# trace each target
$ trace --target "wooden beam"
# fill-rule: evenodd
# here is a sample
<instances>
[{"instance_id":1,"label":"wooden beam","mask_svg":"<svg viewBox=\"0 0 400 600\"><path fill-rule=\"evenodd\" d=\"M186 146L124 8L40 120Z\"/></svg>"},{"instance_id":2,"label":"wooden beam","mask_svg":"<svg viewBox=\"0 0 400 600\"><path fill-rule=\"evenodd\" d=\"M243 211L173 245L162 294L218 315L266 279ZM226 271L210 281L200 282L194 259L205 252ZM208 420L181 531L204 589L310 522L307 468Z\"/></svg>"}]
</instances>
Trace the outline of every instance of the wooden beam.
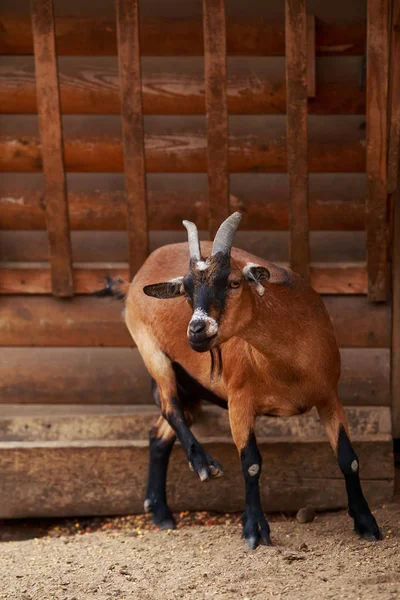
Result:
<instances>
[{"instance_id":1,"label":"wooden beam","mask_svg":"<svg viewBox=\"0 0 400 600\"><path fill-rule=\"evenodd\" d=\"M106 173L67 173L67 181L70 225L72 230L109 231L126 231L126 216L123 175ZM207 174L149 174L147 178L148 209L149 227L150 231L169 230L182 231L182 217L195 222L199 229L206 230L208 226ZM365 205L366 185L365 174L324 173L309 175L310 230L329 231L357 231L365 229ZM251 230L286 231L289 226L288 185L287 174L231 174L230 179L230 206L232 211L239 210L244 214L239 231ZM0 221L3 230L45 230L45 217L43 208L44 180L40 173L3 173L0 178Z\"/></svg>"},{"instance_id":2,"label":"wooden beam","mask_svg":"<svg viewBox=\"0 0 400 600\"><path fill-rule=\"evenodd\" d=\"M153 403L150 378L137 349L128 348L92 347L6 347L0 347L0 404L16 403L23 405L42 403L52 405L52 412L56 404L79 405L97 404L104 405L140 405ZM390 382L390 348L341 348L342 371L339 386L339 396L344 405L377 405L391 407ZM367 432L375 432L373 422L369 421ZM268 424L273 427L272 419L267 419ZM147 436L148 426L142 430ZM304 414L299 421L304 424ZM0 427L3 437L5 431ZM280 422L288 420L274 419ZM23 372L20 365L24 365Z\"/></svg>"},{"instance_id":3,"label":"wooden beam","mask_svg":"<svg viewBox=\"0 0 400 600\"><path fill-rule=\"evenodd\" d=\"M203 0L204 52L205 82L207 129L207 163L209 187L208 211L209 215L209 232L212 239L219 227L229 214L229 187L228 164L228 118L226 84L227 80L225 0Z\"/></svg>"},{"instance_id":4,"label":"wooden beam","mask_svg":"<svg viewBox=\"0 0 400 600\"><path fill-rule=\"evenodd\" d=\"M391 39L391 51L390 94L390 109L389 113L390 117L389 140L388 169L388 194L393 194L396 188L399 184L400 141L400 0L392 0Z\"/></svg>"},{"instance_id":5,"label":"wooden beam","mask_svg":"<svg viewBox=\"0 0 400 600\"><path fill-rule=\"evenodd\" d=\"M40 130L40 150L46 183L45 207L47 228L49 236L49 249L51 266L52 286L52 291L55 296L73 296L72 264L69 231L67 196L63 157L62 125L61 121L54 23L53 0L31 0L33 33L35 53L35 59L37 98Z\"/></svg>"},{"instance_id":6,"label":"wooden beam","mask_svg":"<svg viewBox=\"0 0 400 600\"><path fill-rule=\"evenodd\" d=\"M319 293L328 295L333 294L365 294L367 290L367 279L365 265L361 264L333 264L311 265L311 284ZM0 263L0 294L49 294L51 289L50 269L32 264L28 266L19 266L14 263ZM114 267L110 265L104 266L97 265L92 268L75 268L73 272L75 289L76 294L91 294L103 287L107 275L114 277L119 276L126 280L130 277L127 267Z\"/></svg>"},{"instance_id":7,"label":"wooden beam","mask_svg":"<svg viewBox=\"0 0 400 600\"><path fill-rule=\"evenodd\" d=\"M290 256L291 268L308 280L309 278L309 225L308 202L308 152L307 103L307 25L306 0L285 0L286 71L287 93L287 167L289 175L290 195Z\"/></svg>"},{"instance_id":8,"label":"wooden beam","mask_svg":"<svg viewBox=\"0 0 400 600\"><path fill-rule=\"evenodd\" d=\"M144 20L140 29L141 52L143 56L201 56L204 49L202 24L200 19L192 20L179 18ZM56 17L57 46L59 54L80 56L87 55L97 56L117 55L116 23L114 18L101 17L67 17ZM227 24L227 55L242 56L285 56L283 21L265 18L247 19L244 14L240 20L231 17ZM318 55L331 56L359 56L365 52L365 24L363 20L348 21L344 18L337 22L319 20L316 35L316 47ZM0 54L24 55L33 53L31 24L26 16L6 15L2 21L2 35L0 39Z\"/></svg>"},{"instance_id":9,"label":"wooden beam","mask_svg":"<svg viewBox=\"0 0 400 600\"><path fill-rule=\"evenodd\" d=\"M207 140L204 116L148 116L146 120L146 168L148 173L160 172L165 173L207 173ZM230 116L229 161L230 173L254 172L287 173L286 116ZM73 116L64 116L65 163L67 171L84 172L123 172L124 166L120 119L116 116ZM331 173L365 172L365 131L362 127L363 119L358 116L344 115L320 117L313 115L308 118L308 164L310 172ZM38 135L36 118L30 115L0 115L0 171L36 172L41 170L40 140Z\"/></svg>"},{"instance_id":10,"label":"wooden beam","mask_svg":"<svg viewBox=\"0 0 400 600\"><path fill-rule=\"evenodd\" d=\"M175 115L205 114L204 61L202 57L146 57L141 59L142 71L142 97L144 114ZM61 107L63 114L121 114L121 103L117 57L84 57L58 57ZM286 114L286 91L284 57L230 57L227 61L227 101L229 114ZM312 58L313 69L318 71L318 94L309 104L309 114L365 114L365 92L358 84L360 66L358 57L321 57L315 60L315 53ZM17 114L36 114L37 110L34 65L33 56L7 56L0 60L0 104L2 113ZM310 76L312 72L309 59L308 73L309 77L308 92L310 97Z\"/></svg>"},{"instance_id":11,"label":"wooden beam","mask_svg":"<svg viewBox=\"0 0 400 600\"><path fill-rule=\"evenodd\" d=\"M148 464L148 441L109 440L105 441L39 442L0 442L1 457L0 470L3 492L0 498L0 518L61 517L76 515L127 514L142 512ZM259 449L264 458L263 475L260 488L262 500L270 511L294 511L308 504L320 509L347 507L347 498L343 478L328 442L302 441L290 438L259 438ZM173 511L192 510L240 511L244 504L244 488L235 445L228 439L203 438L202 443L205 451L220 460L226 474L216 485L210 485L206 495L187 465L187 458L181 446L177 445L172 452L170 474L166 491ZM391 501L394 487L392 440L388 433L360 437L354 444L361 465L361 479L364 491L372 506ZM277 472L284 473L284 477L276 477Z\"/></svg>"},{"instance_id":12,"label":"wooden beam","mask_svg":"<svg viewBox=\"0 0 400 600\"><path fill-rule=\"evenodd\" d=\"M307 90L308 98L314 99L316 96L316 43L315 39L316 35L316 26L315 15L307 15L307 85ZM310 109L314 106L311 102Z\"/></svg>"},{"instance_id":13,"label":"wooden beam","mask_svg":"<svg viewBox=\"0 0 400 600\"><path fill-rule=\"evenodd\" d=\"M92 346L133 347L134 343L121 317L121 305L113 299L78 296L71 302L65 303L46 296L3 295L1 301L3 326L0 330L0 346ZM391 343L391 311L387 304L369 302L365 297L357 295L339 296L324 296L324 301L334 326L339 345L351 347L388 348Z\"/></svg>"},{"instance_id":14,"label":"wooden beam","mask_svg":"<svg viewBox=\"0 0 400 600\"><path fill-rule=\"evenodd\" d=\"M127 218L127 228L129 243L129 255L130 279L134 276L148 255L148 239L147 200L142 107L141 74L139 38L139 19L138 0L117 0L117 24L119 51L119 67L121 86L122 127L124 148L124 162Z\"/></svg>"},{"instance_id":15,"label":"wooden beam","mask_svg":"<svg viewBox=\"0 0 400 600\"><path fill-rule=\"evenodd\" d=\"M368 0L367 17L367 150L366 154L367 188L366 222L367 236L367 253L369 298L374 301L386 301L388 292L387 243L387 152L388 116L389 33L389 0Z\"/></svg>"}]
</instances>

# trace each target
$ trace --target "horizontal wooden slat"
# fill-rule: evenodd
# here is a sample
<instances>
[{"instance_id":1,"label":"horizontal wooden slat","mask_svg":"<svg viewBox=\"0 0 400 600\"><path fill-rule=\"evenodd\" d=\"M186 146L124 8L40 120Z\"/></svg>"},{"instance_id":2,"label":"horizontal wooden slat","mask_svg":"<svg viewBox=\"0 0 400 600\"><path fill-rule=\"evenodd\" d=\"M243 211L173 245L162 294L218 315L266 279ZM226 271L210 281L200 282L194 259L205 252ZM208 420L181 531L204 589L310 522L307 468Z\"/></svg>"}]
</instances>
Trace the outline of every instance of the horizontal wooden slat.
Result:
<instances>
[{"instance_id":1,"label":"horizontal wooden slat","mask_svg":"<svg viewBox=\"0 0 400 600\"><path fill-rule=\"evenodd\" d=\"M73 230L126 230L123 175L118 174L81 174L69 173L67 179L70 225ZM365 206L366 183L365 174L310 174L309 180L310 228L316 230L362 230L365 226L364 210ZM200 229L207 229L207 176L202 174L151 174L147 176L148 192L149 226L151 230L182 229L182 217L195 222ZM286 174L231 174L230 179L230 199L231 211L240 210L244 215L240 230L287 230L289 225L288 214L288 180ZM4 229L45 229L44 200L44 179L40 173L4 173L0 178L0 227Z\"/></svg>"},{"instance_id":2,"label":"horizontal wooden slat","mask_svg":"<svg viewBox=\"0 0 400 600\"><path fill-rule=\"evenodd\" d=\"M146 168L148 172L207 172L205 117L152 116L145 118L145 134ZM63 118L65 166L70 171L123 172L123 158L120 117L115 116L68 116ZM286 116L232 116L230 120L229 172L286 172ZM362 172L365 167L365 131L362 126L364 118L357 116L310 116L309 121L309 157L308 164L310 172ZM7 116L0 117L0 171L40 171L42 167L40 144L35 116Z\"/></svg>"},{"instance_id":3,"label":"horizontal wooden slat","mask_svg":"<svg viewBox=\"0 0 400 600\"><path fill-rule=\"evenodd\" d=\"M156 405L130 406L108 405L53 405L49 414L49 404L17 405L0 405L0 441L21 441L26 442L110 440L147 440L149 430L159 418L160 410ZM326 437L315 408L305 415L285 418L278 418L259 417L256 423L256 438L292 437L305 441L309 439L326 441ZM373 435L391 433L391 416L389 407L350 406L345 409L349 425L350 436L358 439ZM219 407L203 404L197 415L192 429L196 437L205 438L212 432L214 437L231 437L228 412Z\"/></svg>"},{"instance_id":4,"label":"horizontal wooden slat","mask_svg":"<svg viewBox=\"0 0 400 600\"><path fill-rule=\"evenodd\" d=\"M121 303L113 299L80 296L71 301L58 301L49 297L5 296L2 300L2 307L0 323L0 345L7 346L133 346L133 342L121 318ZM390 346L390 307L385 304L379 305L371 304L363 296L325 296L324 300L333 322L340 345L352 347L377 347L382 348Z\"/></svg>"},{"instance_id":5,"label":"horizontal wooden slat","mask_svg":"<svg viewBox=\"0 0 400 600\"><path fill-rule=\"evenodd\" d=\"M125 232L115 232L77 231L72 233L72 246L75 263L122 263L128 261L128 247ZM327 263L342 262L365 262L365 232L335 232L327 231L325 232L311 232L310 239L312 261ZM47 233L43 231L2 231L0 237L0 255L5 262L15 263L48 262L48 252ZM235 246L268 260L279 262L288 262L288 232L264 231L239 231L235 237ZM150 234L150 247L152 251L161 246L171 243L187 241L187 234L181 224L180 231L155 231ZM200 239L206 239L206 231L200 231Z\"/></svg>"},{"instance_id":6,"label":"horizontal wooden slat","mask_svg":"<svg viewBox=\"0 0 400 600\"><path fill-rule=\"evenodd\" d=\"M142 58L142 89L144 114L205 114L204 66L202 57L187 58ZM59 68L61 107L63 113L90 114L121 114L117 59L113 57L59 57ZM227 96L229 114L284 114L286 110L286 95L284 58L250 58L236 57L228 60ZM365 91L358 85L360 62L359 57L320 57L316 62L318 93L308 104L309 114L363 114L365 110ZM35 74L32 56L0 58L0 104L2 113L36 113Z\"/></svg>"},{"instance_id":7,"label":"horizontal wooden slat","mask_svg":"<svg viewBox=\"0 0 400 600\"><path fill-rule=\"evenodd\" d=\"M201 19L183 19L178 11L176 19L171 18L145 19L141 25L140 40L142 55L149 56L177 55L198 56L203 54L203 35ZM117 51L115 18L62 16L56 19L57 48L59 55L116 55ZM249 19L244 16L240 18L229 18L227 29L227 51L229 55L241 56L250 55L266 56L271 55L284 56L284 25L282 20L263 18ZM362 55L365 49L365 21L350 20L338 22L319 20L316 32L316 54L329 55ZM9 14L2 18L2 35L0 41L0 54L33 54L31 26L28 15L20 16Z\"/></svg>"},{"instance_id":8,"label":"horizontal wooden slat","mask_svg":"<svg viewBox=\"0 0 400 600\"><path fill-rule=\"evenodd\" d=\"M150 378L137 350L128 348L74 348L54 347L50 348L4 347L0 349L0 404L14 403L27 404L37 403L56 404L107 404L132 405L152 404ZM341 348L342 372L339 387L339 394L343 403L349 405L390 405L390 350L371 348Z\"/></svg>"},{"instance_id":9,"label":"horizontal wooden slat","mask_svg":"<svg viewBox=\"0 0 400 600\"><path fill-rule=\"evenodd\" d=\"M311 264L311 272L310 283L320 294L367 294L367 276L365 263L358 264L354 263L326 263L324 264ZM49 268L34 263L27 266L25 262L21 265L13 263L0 263L0 294L51 294L51 273ZM82 267L75 265L73 272L74 289L76 294L92 294L103 286L107 276L115 278L119 276L129 281L129 270L127 265L117 266L111 263L104 266L96 265L89 267Z\"/></svg>"},{"instance_id":10,"label":"horizontal wooden slat","mask_svg":"<svg viewBox=\"0 0 400 600\"><path fill-rule=\"evenodd\" d=\"M148 443L143 441L89 442L0 442L2 459L0 470L3 493L0 499L0 518L110 514L128 514L142 512L148 461ZM269 511L296 510L310 503L317 508L329 508L346 507L347 501L343 479L335 458L327 442L297 442L280 438L261 442L259 446L264 459L262 476L260 480L262 501ZM178 446L173 450L167 488L169 502L173 510L219 510L223 512L241 510L244 504L244 487L236 449L232 443L222 440L203 440L205 450L222 463L226 476L207 485L207 494L196 477L189 469L182 448ZM371 505L390 501L393 493L393 465L392 442L389 435L375 435L354 444L361 466L360 471L364 490Z\"/></svg>"}]
</instances>

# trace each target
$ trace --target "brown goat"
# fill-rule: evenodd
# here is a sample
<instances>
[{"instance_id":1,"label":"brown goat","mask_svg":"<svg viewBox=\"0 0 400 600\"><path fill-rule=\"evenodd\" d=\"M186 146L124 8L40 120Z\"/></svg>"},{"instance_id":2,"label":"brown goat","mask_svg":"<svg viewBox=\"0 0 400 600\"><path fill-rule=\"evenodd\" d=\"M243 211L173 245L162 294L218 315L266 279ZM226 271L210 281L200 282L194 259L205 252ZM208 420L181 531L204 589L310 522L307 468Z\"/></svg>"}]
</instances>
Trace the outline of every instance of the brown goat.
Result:
<instances>
[{"instance_id":1,"label":"brown goat","mask_svg":"<svg viewBox=\"0 0 400 600\"><path fill-rule=\"evenodd\" d=\"M191 415L202 398L228 408L232 434L241 459L246 491L246 504L243 519L243 534L251 550L261 543L270 544L270 530L260 503L259 483L262 461L254 434L255 418L259 415L289 416L303 413L316 406L330 443L336 455L346 483L350 516L354 519L355 530L361 535L376 540L380 537L379 529L361 490L358 459L350 443L346 418L337 390L340 373L340 356L331 322L320 296L295 273L232 247L233 238L242 216L235 212L221 225L213 244L204 242L201 251L195 224L184 222L190 242L162 247L151 254L133 280L127 293L125 318L127 326L154 381L154 394L163 414L150 433L150 463L145 509L153 512L153 521L161 527L174 527L174 521L167 504L165 486L169 455L177 435L187 455L190 465L202 481L223 474L221 465L206 453L190 430Z\"/></svg>"}]
</instances>

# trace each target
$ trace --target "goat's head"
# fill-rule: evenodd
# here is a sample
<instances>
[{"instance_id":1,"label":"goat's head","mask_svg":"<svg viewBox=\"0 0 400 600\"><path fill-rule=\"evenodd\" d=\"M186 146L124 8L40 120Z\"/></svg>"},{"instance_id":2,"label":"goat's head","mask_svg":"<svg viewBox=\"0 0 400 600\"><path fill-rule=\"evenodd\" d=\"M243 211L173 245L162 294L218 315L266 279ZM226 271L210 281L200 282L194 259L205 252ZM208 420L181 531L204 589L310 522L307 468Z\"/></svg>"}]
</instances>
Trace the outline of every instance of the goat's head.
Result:
<instances>
[{"instance_id":1,"label":"goat's head","mask_svg":"<svg viewBox=\"0 0 400 600\"><path fill-rule=\"evenodd\" d=\"M213 244L211 256L207 258L202 258L197 228L194 223L182 221L188 232L190 256L189 270L186 275L163 283L145 286L144 291L149 296L164 299L185 295L194 313L188 325L187 334L191 347L198 352L205 352L236 334L246 319L246 315L250 310L249 294L249 285L254 286L259 294L263 295L264 289L260 281L269 279L269 272L264 266L249 263L240 269L231 258L231 250L234 236L242 217L240 213L236 212L226 219L217 231Z\"/></svg>"}]
</instances>

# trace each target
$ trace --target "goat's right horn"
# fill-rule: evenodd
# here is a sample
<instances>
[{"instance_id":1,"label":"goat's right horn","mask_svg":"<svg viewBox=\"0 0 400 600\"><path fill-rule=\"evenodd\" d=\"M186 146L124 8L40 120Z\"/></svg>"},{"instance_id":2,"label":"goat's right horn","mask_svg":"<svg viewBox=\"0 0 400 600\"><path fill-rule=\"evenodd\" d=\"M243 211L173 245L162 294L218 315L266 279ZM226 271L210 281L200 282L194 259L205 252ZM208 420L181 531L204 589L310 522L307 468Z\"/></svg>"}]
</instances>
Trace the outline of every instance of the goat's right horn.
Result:
<instances>
[{"instance_id":1,"label":"goat's right horn","mask_svg":"<svg viewBox=\"0 0 400 600\"><path fill-rule=\"evenodd\" d=\"M212 249L212 255L214 255L218 252L222 252L230 254L235 234L242 218L241 213L235 212L226 219L220 226L215 236Z\"/></svg>"},{"instance_id":2,"label":"goat's right horn","mask_svg":"<svg viewBox=\"0 0 400 600\"><path fill-rule=\"evenodd\" d=\"M188 239L190 255L190 258L199 261L201 258L201 254L199 238L198 231L196 225L192 222L185 220L182 222L188 233Z\"/></svg>"}]
</instances>

